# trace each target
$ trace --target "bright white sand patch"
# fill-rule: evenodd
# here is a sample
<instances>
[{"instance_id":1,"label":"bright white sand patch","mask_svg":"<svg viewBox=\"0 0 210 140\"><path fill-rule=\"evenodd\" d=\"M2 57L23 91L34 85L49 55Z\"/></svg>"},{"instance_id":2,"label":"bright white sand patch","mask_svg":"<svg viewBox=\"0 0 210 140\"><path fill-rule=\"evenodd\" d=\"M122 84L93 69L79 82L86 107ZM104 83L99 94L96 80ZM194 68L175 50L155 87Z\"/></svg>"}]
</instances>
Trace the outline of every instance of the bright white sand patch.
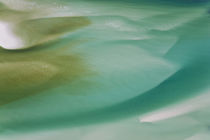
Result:
<instances>
[{"instance_id":1,"label":"bright white sand patch","mask_svg":"<svg viewBox=\"0 0 210 140\"><path fill-rule=\"evenodd\" d=\"M15 35L12 30L10 25L8 23L0 21L0 46L6 49L10 50L14 49L18 49L22 48L23 44L22 40Z\"/></svg>"}]
</instances>

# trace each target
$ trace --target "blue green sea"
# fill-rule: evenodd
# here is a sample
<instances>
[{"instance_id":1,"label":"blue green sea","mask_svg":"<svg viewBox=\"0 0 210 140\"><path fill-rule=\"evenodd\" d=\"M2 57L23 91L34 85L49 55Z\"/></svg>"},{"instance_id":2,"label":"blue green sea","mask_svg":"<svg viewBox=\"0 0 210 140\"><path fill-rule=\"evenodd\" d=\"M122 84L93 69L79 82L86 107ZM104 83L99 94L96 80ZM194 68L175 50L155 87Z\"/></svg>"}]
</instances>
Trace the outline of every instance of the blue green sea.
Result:
<instances>
[{"instance_id":1,"label":"blue green sea","mask_svg":"<svg viewBox=\"0 0 210 140\"><path fill-rule=\"evenodd\" d=\"M0 0L0 140L210 140L210 29L210 0Z\"/></svg>"}]
</instances>

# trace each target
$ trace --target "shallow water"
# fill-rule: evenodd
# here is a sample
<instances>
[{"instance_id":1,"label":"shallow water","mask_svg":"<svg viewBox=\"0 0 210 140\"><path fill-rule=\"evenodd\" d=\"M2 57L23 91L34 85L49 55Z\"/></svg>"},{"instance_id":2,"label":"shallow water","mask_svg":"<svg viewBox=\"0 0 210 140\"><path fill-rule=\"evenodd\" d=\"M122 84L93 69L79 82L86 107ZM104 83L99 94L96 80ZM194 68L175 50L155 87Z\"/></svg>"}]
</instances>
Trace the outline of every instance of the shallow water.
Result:
<instances>
[{"instance_id":1,"label":"shallow water","mask_svg":"<svg viewBox=\"0 0 210 140\"><path fill-rule=\"evenodd\" d=\"M68 139L83 140L93 139L108 140L125 140L129 139L136 140L142 139L155 140L205 140L210 138L209 131L209 114L210 62L210 25L209 4L207 0L174 1L158 0L129 0L116 1L106 0L35 0L0 0L0 112L0 140L19 140L28 139L33 140L59 139L64 140Z\"/></svg>"}]
</instances>

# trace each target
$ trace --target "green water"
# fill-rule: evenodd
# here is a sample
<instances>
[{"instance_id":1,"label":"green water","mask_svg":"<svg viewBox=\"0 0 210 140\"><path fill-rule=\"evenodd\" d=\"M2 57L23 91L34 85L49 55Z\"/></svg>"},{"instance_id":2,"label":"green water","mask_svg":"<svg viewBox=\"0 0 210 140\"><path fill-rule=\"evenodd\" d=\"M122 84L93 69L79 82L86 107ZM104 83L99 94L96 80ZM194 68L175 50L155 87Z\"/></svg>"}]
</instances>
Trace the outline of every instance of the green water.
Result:
<instances>
[{"instance_id":1,"label":"green water","mask_svg":"<svg viewBox=\"0 0 210 140\"><path fill-rule=\"evenodd\" d=\"M21 140L25 139L38 140L67 140L71 139L80 140L98 139L103 140L125 140L129 139L136 140L144 139L153 140L206 140L210 138L209 131L209 113L210 63L210 25L209 4L207 0L199 1L194 0L186 1L146 0L133 1L124 0L120 1L102 0L55 0L51 1L47 0L0 0L0 38L0 94L0 140ZM4 31L7 23L14 36L6 36ZM21 45L13 43L20 39Z\"/></svg>"}]
</instances>

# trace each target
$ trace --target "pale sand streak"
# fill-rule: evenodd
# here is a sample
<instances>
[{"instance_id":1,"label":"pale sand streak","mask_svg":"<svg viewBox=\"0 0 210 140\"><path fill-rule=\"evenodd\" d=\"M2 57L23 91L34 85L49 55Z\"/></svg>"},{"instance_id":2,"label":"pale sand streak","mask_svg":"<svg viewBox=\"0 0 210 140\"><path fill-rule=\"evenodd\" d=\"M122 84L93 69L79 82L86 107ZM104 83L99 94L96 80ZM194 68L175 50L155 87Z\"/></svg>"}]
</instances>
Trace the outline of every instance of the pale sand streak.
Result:
<instances>
[{"instance_id":1,"label":"pale sand streak","mask_svg":"<svg viewBox=\"0 0 210 140\"><path fill-rule=\"evenodd\" d=\"M139 120L141 122L155 122L164 120L168 119L182 115L195 111L202 108L210 105L209 99L210 97L210 92L208 91L199 96L188 100L171 106L166 108L161 109L147 114L140 117Z\"/></svg>"}]
</instances>

